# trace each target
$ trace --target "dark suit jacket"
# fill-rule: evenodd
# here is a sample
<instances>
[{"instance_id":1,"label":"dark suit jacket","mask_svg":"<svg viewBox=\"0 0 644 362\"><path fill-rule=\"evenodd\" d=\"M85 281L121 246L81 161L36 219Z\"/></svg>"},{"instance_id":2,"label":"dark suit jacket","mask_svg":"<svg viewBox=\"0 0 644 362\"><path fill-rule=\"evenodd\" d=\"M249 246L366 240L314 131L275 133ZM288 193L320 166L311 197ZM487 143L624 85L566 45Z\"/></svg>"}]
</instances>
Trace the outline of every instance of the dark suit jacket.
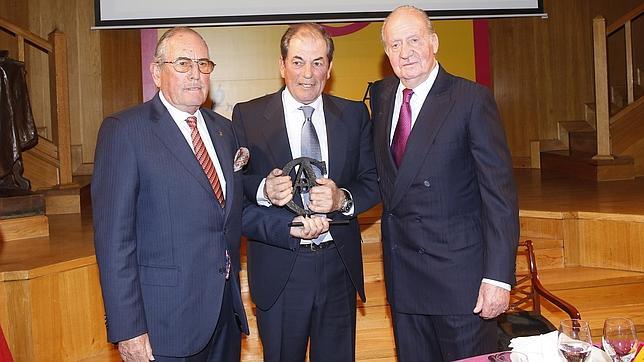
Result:
<instances>
[{"instance_id":1,"label":"dark suit jacket","mask_svg":"<svg viewBox=\"0 0 644 362\"><path fill-rule=\"evenodd\" d=\"M354 198L355 216L373 206L378 200L377 183L372 144L371 124L366 107L360 102L351 101L328 95L323 95L323 103L327 132L330 168L328 177L334 180L338 186L348 189ZM248 270L250 291L254 302L258 307L265 310L271 307L285 286L298 253L300 240L289 236L287 224L295 215L284 208L275 207L251 209L264 217L245 217L243 233L249 236L248 251ZM251 158L244 180L245 193L248 200L256 203L256 192L261 181L274 168L281 168L292 159L286 127L281 92L272 94L247 102L237 104L233 111L233 122L241 143L250 149ZM365 300L363 278L360 229L356 217L350 217L349 225L333 225L330 230L339 252L355 287L361 298ZM336 211L328 216L333 219L348 218ZM267 228L265 223L271 223L271 227ZM267 235L266 230L273 235Z\"/></svg>"},{"instance_id":2,"label":"dark suit jacket","mask_svg":"<svg viewBox=\"0 0 644 362\"><path fill-rule=\"evenodd\" d=\"M511 160L494 100L487 89L477 84L452 75L440 68L437 78L423 105L410 135L403 160L399 170L394 164L389 145L394 101L399 79L392 77L376 82L371 89L371 102L374 125L375 154L383 203L382 230L386 282L388 299L395 311L414 314L470 314L475 306L481 279L486 278L513 284L516 249L519 235L518 210Z\"/></svg>"},{"instance_id":3,"label":"dark suit jacket","mask_svg":"<svg viewBox=\"0 0 644 362\"><path fill-rule=\"evenodd\" d=\"M243 195L241 172L233 172L233 158L239 146L230 121L206 109L201 109L226 180L226 207L222 210L196 157L157 94L152 100L105 119L99 132L92 183L92 196L96 254L99 266L109 340L115 343L148 332L154 353L169 356L186 356L200 351L210 339L218 321L224 286L225 249L230 251L234 271L231 275L234 305L242 330L248 331L237 278L240 264L239 257Z\"/></svg>"}]
</instances>

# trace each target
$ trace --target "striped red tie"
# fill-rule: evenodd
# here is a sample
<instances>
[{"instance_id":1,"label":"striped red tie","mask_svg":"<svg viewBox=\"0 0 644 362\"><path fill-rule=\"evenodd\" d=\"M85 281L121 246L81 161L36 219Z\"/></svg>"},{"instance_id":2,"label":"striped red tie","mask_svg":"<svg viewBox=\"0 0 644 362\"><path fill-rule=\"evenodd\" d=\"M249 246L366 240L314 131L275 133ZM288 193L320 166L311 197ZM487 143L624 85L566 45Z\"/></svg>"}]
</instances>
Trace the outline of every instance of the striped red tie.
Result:
<instances>
[{"instance_id":1,"label":"striped red tie","mask_svg":"<svg viewBox=\"0 0 644 362\"><path fill-rule=\"evenodd\" d=\"M210 183L216 197L222 208L225 206L225 202L222 189L216 170L212 161L208 154L196 124L197 120L195 116L190 116L186 120L191 130L191 137L194 149L195 156L201 165Z\"/></svg>"}]
</instances>

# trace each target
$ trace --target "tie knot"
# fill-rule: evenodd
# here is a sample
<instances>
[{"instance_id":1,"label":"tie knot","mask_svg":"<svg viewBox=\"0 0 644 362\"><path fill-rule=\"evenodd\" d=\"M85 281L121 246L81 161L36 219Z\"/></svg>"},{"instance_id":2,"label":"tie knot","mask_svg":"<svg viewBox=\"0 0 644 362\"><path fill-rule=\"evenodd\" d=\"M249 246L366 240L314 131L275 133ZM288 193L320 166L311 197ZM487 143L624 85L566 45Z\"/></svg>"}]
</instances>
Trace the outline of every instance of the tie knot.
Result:
<instances>
[{"instance_id":1,"label":"tie knot","mask_svg":"<svg viewBox=\"0 0 644 362\"><path fill-rule=\"evenodd\" d=\"M403 89L403 103L409 103L411 98L413 94L413 90L408 88L404 88L406 89Z\"/></svg>"},{"instance_id":2,"label":"tie knot","mask_svg":"<svg viewBox=\"0 0 644 362\"><path fill-rule=\"evenodd\" d=\"M186 121L191 129L192 130L194 130L196 127L197 118L193 116L191 116L187 118Z\"/></svg>"},{"instance_id":3,"label":"tie knot","mask_svg":"<svg viewBox=\"0 0 644 362\"><path fill-rule=\"evenodd\" d=\"M302 106L298 108L304 113L305 119L306 120L311 120L312 115L315 109L316 108L314 108L310 106Z\"/></svg>"}]
</instances>

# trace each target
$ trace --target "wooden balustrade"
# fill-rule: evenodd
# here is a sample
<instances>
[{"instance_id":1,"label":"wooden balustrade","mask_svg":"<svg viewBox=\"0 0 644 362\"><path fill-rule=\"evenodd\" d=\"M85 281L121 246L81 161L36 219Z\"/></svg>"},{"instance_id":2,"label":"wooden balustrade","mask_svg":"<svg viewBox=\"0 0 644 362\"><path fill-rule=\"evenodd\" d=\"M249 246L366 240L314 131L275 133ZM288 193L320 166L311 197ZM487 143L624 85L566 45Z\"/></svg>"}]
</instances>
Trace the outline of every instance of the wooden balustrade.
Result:
<instances>
[{"instance_id":1,"label":"wooden balustrade","mask_svg":"<svg viewBox=\"0 0 644 362\"><path fill-rule=\"evenodd\" d=\"M593 19L594 59L595 89L595 106L597 142L597 153L593 159L614 159L611 154L610 135L608 89L608 74L606 44L606 32L605 19L599 16Z\"/></svg>"},{"instance_id":2,"label":"wooden balustrade","mask_svg":"<svg viewBox=\"0 0 644 362\"><path fill-rule=\"evenodd\" d=\"M14 24L4 18L0 17L0 29L14 36L17 44L17 60L25 62L25 43L49 55L49 68L52 126L52 140L57 148L56 156L58 171L58 185L64 185L72 183L71 144L70 125L69 92L67 66L66 36L56 29L49 34L49 39L45 39L36 34Z\"/></svg>"},{"instance_id":3,"label":"wooden balustrade","mask_svg":"<svg viewBox=\"0 0 644 362\"><path fill-rule=\"evenodd\" d=\"M624 28L624 33L626 61L627 99L629 105L634 101L634 83L633 54L632 31L632 21L643 13L644 13L644 2L616 20L606 28L606 36L608 37L622 28Z\"/></svg>"},{"instance_id":4,"label":"wooden balustrade","mask_svg":"<svg viewBox=\"0 0 644 362\"><path fill-rule=\"evenodd\" d=\"M608 74L606 44L607 38L624 27L624 32L626 63L627 103L630 104L634 102L634 82L632 28L632 21L644 12L644 2L619 18L614 22L608 26L606 26L604 17L599 16L593 19L594 66L595 82L596 121L597 141L597 153L593 159L613 159L611 152L610 129L610 119L608 93Z\"/></svg>"}]
</instances>

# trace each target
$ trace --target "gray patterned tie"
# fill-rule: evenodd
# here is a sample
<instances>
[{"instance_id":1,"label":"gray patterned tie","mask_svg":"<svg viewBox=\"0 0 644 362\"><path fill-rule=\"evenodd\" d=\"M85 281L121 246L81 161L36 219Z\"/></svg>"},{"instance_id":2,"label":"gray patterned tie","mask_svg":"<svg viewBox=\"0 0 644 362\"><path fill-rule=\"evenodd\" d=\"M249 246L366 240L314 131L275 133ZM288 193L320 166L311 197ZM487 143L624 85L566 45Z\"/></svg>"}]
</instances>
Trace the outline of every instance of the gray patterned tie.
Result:
<instances>
[{"instance_id":1,"label":"gray patterned tie","mask_svg":"<svg viewBox=\"0 0 644 362\"><path fill-rule=\"evenodd\" d=\"M302 127L301 138L301 157L309 157L319 161L322 160L320 144L315 128L312 122L312 115L315 110L312 106L302 106L299 108L304 114L305 121ZM302 194L304 207L308 209L309 197L309 193L307 192ZM316 238L311 241L318 245L323 241L325 233ZM317 177L322 176L318 168L314 167L314 171Z\"/></svg>"},{"instance_id":2,"label":"gray patterned tie","mask_svg":"<svg viewBox=\"0 0 644 362\"><path fill-rule=\"evenodd\" d=\"M304 114L305 121L302 127L301 140L301 156L305 157L309 157L319 161L322 159L320 145L318 137L314 126L312 122L312 115L315 110L312 106L302 106L299 108ZM314 168L317 176L320 176L318 168Z\"/></svg>"}]
</instances>

